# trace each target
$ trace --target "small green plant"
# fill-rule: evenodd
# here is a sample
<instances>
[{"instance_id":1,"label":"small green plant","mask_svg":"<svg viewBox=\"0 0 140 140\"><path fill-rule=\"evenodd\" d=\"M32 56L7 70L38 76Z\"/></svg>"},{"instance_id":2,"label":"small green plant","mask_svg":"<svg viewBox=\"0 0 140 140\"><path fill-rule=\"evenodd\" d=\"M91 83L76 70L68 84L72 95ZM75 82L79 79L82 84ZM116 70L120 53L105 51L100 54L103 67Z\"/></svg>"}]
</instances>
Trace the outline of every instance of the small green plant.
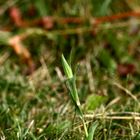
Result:
<instances>
[{"instance_id":1,"label":"small green plant","mask_svg":"<svg viewBox=\"0 0 140 140\"><path fill-rule=\"evenodd\" d=\"M81 106L77 90L76 85L75 78L76 80L75 76L74 76L71 68L67 62L63 55L62 56L62 63L65 74L67 78L67 86L70 92L70 95L76 110L77 115L78 115L81 120L83 124L84 129L86 138L86 140L91 140L93 139L93 135L96 128L98 124L97 123L97 122L92 125L89 130L89 132L88 134L86 123L84 119L84 117L83 113L81 109Z\"/></svg>"}]
</instances>

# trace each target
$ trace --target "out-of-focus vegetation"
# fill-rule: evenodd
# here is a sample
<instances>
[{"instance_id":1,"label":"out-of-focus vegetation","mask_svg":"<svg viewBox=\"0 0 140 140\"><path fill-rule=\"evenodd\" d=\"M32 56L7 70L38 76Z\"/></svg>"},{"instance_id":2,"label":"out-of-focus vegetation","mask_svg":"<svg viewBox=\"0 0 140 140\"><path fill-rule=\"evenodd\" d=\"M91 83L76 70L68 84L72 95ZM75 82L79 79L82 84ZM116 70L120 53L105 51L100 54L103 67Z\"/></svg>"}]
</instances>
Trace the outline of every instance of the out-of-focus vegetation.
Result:
<instances>
[{"instance_id":1,"label":"out-of-focus vegetation","mask_svg":"<svg viewBox=\"0 0 140 140\"><path fill-rule=\"evenodd\" d=\"M67 80L62 69L61 56L63 53L69 63L75 77L79 99L81 104L80 109L83 113L83 118L89 132L94 132L94 139L97 140L130 140L139 140L140 122L140 105L139 101L140 93L140 66L139 62L140 58L140 4L139 0L77 0L73 1L69 0L58 0L54 1L48 0L6 0L0 2L0 139L21 140L27 139L40 140L44 139L53 140L81 140L85 138L85 133L81 118L77 117L75 108L70 100L68 91L66 87Z\"/></svg>"}]
</instances>

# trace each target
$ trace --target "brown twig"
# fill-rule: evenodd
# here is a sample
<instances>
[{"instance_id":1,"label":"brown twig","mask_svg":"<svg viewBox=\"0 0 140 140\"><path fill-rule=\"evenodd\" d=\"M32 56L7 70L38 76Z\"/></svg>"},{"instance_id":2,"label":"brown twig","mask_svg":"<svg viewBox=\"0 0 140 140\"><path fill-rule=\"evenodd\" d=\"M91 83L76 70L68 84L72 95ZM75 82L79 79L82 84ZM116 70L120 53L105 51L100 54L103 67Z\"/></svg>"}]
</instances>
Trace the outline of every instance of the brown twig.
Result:
<instances>
[{"instance_id":1,"label":"brown twig","mask_svg":"<svg viewBox=\"0 0 140 140\"><path fill-rule=\"evenodd\" d=\"M51 29L53 28L55 23L62 24L67 24L71 23L78 24L84 24L88 20L87 18L79 17L53 17L47 16L49 17L43 17L39 19L36 19L31 21L27 21L23 19L19 9L15 7L12 10L11 15L11 19L12 17L13 21L17 27L26 28L28 29L23 33L10 38L9 41L10 46L15 50L16 54L21 56L26 62L29 66L31 73L34 69L34 64L31 58L31 54L29 52L24 46L22 42L22 40L23 40L30 35L35 33L39 35L39 34L46 35L47 37L51 34L56 35L79 34L86 32L94 32L96 28L97 29L99 30L106 29L111 29L125 27L131 24L127 21L125 22L121 22L116 24L112 24L111 26L102 25L101 23L109 22L126 18L133 16L134 17L140 17L140 12L133 12L135 11L129 12L121 13L114 15L110 16L98 17L93 17L89 19L89 23L92 25L88 27L79 27L72 29L59 30L47 31L39 29L29 29L30 26L35 26L39 24L46 29ZM99 26L94 26L97 25Z\"/></svg>"},{"instance_id":2,"label":"brown twig","mask_svg":"<svg viewBox=\"0 0 140 140\"><path fill-rule=\"evenodd\" d=\"M22 19L22 16L18 8L12 7L14 8L11 8L10 16L12 20L18 28L19 27L25 27L40 26L43 28L48 29L53 29L53 28L55 25L55 23L60 24L67 24L72 23L77 24L77 25L86 23L87 21L92 25L99 25L106 22L110 22L114 21L131 17L140 17L140 12L131 11L129 12L120 13L109 16L97 17L92 17L89 19L82 17L58 17L50 16L42 17L38 19L35 19L31 21L28 21L24 19Z\"/></svg>"}]
</instances>

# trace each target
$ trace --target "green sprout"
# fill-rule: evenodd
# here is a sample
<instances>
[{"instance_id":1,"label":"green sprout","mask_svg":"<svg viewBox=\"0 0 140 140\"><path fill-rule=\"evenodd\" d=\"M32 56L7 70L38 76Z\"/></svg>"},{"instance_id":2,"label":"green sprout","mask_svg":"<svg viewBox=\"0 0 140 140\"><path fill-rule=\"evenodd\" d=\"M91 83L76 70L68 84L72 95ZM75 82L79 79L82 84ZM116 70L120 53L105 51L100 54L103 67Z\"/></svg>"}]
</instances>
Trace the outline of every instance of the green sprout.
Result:
<instances>
[{"instance_id":1,"label":"green sprout","mask_svg":"<svg viewBox=\"0 0 140 140\"><path fill-rule=\"evenodd\" d=\"M63 55L62 56L62 63L64 70L65 74L69 80L70 79L73 78L73 73L71 68L67 62Z\"/></svg>"},{"instance_id":2,"label":"green sprout","mask_svg":"<svg viewBox=\"0 0 140 140\"><path fill-rule=\"evenodd\" d=\"M62 63L65 75L66 75L67 79L67 86L70 92L70 95L74 105L77 113L79 116L79 117L82 121L85 132L86 138L88 137L88 133L86 124L84 118L83 113L81 109L81 106L77 90L76 85L75 78L74 76L71 68L67 62L64 56L62 54Z\"/></svg>"},{"instance_id":3,"label":"green sprout","mask_svg":"<svg viewBox=\"0 0 140 140\"><path fill-rule=\"evenodd\" d=\"M83 124L84 129L86 138L86 140L93 140L94 136L93 138L96 129L98 125L98 122L96 121L89 127L89 131L88 133L87 128L83 113L82 111L80 102L76 86L75 78L76 79L74 75L73 74L72 70L70 66L63 55L62 56L62 63L65 75L66 75L67 79L67 86L70 92L71 100L72 100L76 110L77 115L78 115L81 120Z\"/></svg>"}]
</instances>

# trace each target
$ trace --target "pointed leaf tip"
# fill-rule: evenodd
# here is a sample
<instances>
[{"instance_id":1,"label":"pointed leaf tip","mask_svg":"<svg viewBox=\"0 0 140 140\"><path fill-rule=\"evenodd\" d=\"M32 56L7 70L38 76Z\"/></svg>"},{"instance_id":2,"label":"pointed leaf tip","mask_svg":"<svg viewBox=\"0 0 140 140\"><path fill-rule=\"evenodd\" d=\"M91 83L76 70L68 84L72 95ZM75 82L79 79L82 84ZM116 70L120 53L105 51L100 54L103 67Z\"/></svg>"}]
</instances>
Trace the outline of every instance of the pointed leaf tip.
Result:
<instances>
[{"instance_id":1,"label":"pointed leaf tip","mask_svg":"<svg viewBox=\"0 0 140 140\"><path fill-rule=\"evenodd\" d=\"M73 77L73 73L71 68L65 58L63 54L62 53L61 59L62 57L62 63L65 74L68 79L74 78Z\"/></svg>"}]
</instances>

